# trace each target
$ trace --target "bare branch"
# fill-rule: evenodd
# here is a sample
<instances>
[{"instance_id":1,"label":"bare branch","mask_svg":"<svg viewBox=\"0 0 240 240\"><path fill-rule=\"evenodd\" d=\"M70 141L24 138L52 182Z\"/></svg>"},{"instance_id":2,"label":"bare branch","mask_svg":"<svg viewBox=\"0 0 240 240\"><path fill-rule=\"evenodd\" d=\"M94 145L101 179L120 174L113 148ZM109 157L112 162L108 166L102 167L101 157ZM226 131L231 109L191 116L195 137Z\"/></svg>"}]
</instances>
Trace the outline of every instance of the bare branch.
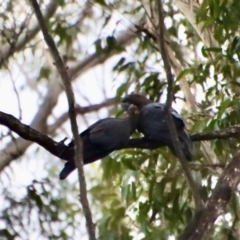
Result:
<instances>
[{"instance_id":1,"label":"bare branch","mask_svg":"<svg viewBox=\"0 0 240 240\"><path fill-rule=\"evenodd\" d=\"M97 52L88 56L82 61L78 63L73 67L69 69L69 75L73 78L81 76L84 73L93 67L103 63L111 57L117 54L122 52L126 46L130 45L133 41L139 35L136 28L134 27L129 27L126 31L122 32L119 35L116 39L116 42L119 46L119 48L114 48L108 47L108 46L102 49L101 53Z\"/></svg>"},{"instance_id":2,"label":"bare branch","mask_svg":"<svg viewBox=\"0 0 240 240\"><path fill-rule=\"evenodd\" d=\"M61 58L53 40L48 31L45 24L44 19L41 12L38 4L36 0L29 0L34 10L44 37L45 41L47 44L55 62L55 64L60 75L65 89L68 101L69 109L69 117L70 119L72 132L74 137L75 155L75 163L78 170L80 190L80 201L82 205L86 220L87 228L90 240L96 240L95 233L95 227L92 220L92 215L87 197L86 184L83 167L82 141L78 134L78 129L76 119L75 106L74 108L75 103L74 96L71 84L71 80L68 74L65 66Z\"/></svg>"},{"instance_id":3,"label":"bare branch","mask_svg":"<svg viewBox=\"0 0 240 240\"><path fill-rule=\"evenodd\" d=\"M35 24L25 32L24 32L19 36L18 40L14 43L14 48L12 45L8 46L1 47L0 56L0 66L11 56L16 52L20 51L34 36L38 33L40 29L38 24L37 23ZM58 6L58 2L53 0L47 5L47 9L44 17L45 19L49 19L55 12Z\"/></svg>"},{"instance_id":4,"label":"bare branch","mask_svg":"<svg viewBox=\"0 0 240 240\"><path fill-rule=\"evenodd\" d=\"M230 127L229 127L225 129L216 131L209 133L200 133L192 135L191 138L194 141L210 140L219 139L227 139L231 136L232 138L236 138L240 137L240 125L235 125Z\"/></svg>"},{"instance_id":5,"label":"bare branch","mask_svg":"<svg viewBox=\"0 0 240 240\"><path fill-rule=\"evenodd\" d=\"M106 99L105 101L101 103L88 106L85 107L77 106L75 108L76 113L82 115L90 112L97 111L102 108L105 107L111 106L112 105L116 102L114 97L109 99ZM66 121L68 120L68 112L64 113L56 120L54 124L53 124L48 127L48 132L53 132L58 128Z\"/></svg>"},{"instance_id":6,"label":"bare branch","mask_svg":"<svg viewBox=\"0 0 240 240\"><path fill-rule=\"evenodd\" d=\"M199 187L195 181L194 180L187 162L180 147L180 143L178 138L177 133L172 116L170 112L171 104L172 106L173 95L173 91L174 79L171 70L171 68L164 37L165 28L163 14L162 0L157 0L158 11L159 23L159 31L158 42L164 64L168 85L167 92L166 108L167 116L168 127L171 135L173 145L177 156L183 169L190 188L192 192L194 200L196 206L196 210L197 210L201 209L203 205L202 203L201 196L199 191Z\"/></svg>"},{"instance_id":7,"label":"bare branch","mask_svg":"<svg viewBox=\"0 0 240 240\"><path fill-rule=\"evenodd\" d=\"M213 191L212 195L207 202L205 207L201 210L195 214L193 218L187 227L178 239L181 240L203 240L208 239L209 232L210 232L216 220L223 212L226 206L229 202L232 195L237 188L237 187L240 182L240 152L238 152L233 158L229 165L225 168L222 174L219 178L217 185Z\"/></svg>"},{"instance_id":8,"label":"bare branch","mask_svg":"<svg viewBox=\"0 0 240 240\"><path fill-rule=\"evenodd\" d=\"M5 126L26 140L34 142L38 144L57 157L58 157L67 161L72 160L74 156L74 152L73 149L68 147L61 142L59 143L53 140L44 134L34 129L29 126L22 123L16 118L13 116L0 111L0 124ZM217 131L202 133L195 134L191 136L192 141L202 141L218 139L240 138L240 125L236 125L231 127ZM128 143L120 146L115 150L120 149L130 148L149 149L154 149L166 146L156 141L152 141L144 138L138 139L130 139Z\"/></svg>"},{"instance_id":9,"label":"bare branch","mask_svg":"<svg viewBox=\"0 0 240 240\"><path fill-rule=\"evenodd\" d=\"M34 142L38 144L43 147L52 154L63 159L67 160L73 157L74 152L71 149L72 153L69 155L66 154L65 148L67 148L64 144L60 142L60 143L56 142L44 134L22 123L16 118L9 114L4 113L0 111L0 124L5 126L16 133L21 137L26 140Z\"/></svg>"}]
</instances>

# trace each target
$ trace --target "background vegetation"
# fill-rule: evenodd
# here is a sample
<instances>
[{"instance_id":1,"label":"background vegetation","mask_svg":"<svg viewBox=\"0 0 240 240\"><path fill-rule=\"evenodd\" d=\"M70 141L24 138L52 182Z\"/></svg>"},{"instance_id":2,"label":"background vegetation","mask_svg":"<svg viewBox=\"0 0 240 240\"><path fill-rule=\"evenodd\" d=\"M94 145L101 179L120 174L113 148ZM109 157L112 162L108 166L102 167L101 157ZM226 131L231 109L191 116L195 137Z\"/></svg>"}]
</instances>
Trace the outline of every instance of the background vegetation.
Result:
<instances>
[{"instance_id":1,"label":"background vegetation","mask_svg":"<svg viewBox=\"0 0 240 240\"><path fill-rule=\"evenodd\" d=\"M158 102L166 102L167 82L158 41L159 37L157 1L106 1L102 0L90 1L53 1L39 1L49 32L53 38L72 78L73 88L77 104L76 108L79 131L83 130L90 124L101 118L121 115L120 98L127 93L139 92ZM199 1L163 0L163 6L166 30L164 37L174 79L174 100L173 105L184 117L188 130L191 134L216 131L220 131L232 126L238 127L240 116L240 83L239 74L240 40L239 36L240 10L240 2L236 0L209 0ZM193 217L195 209L193 198L178 160L164 147L153 150L131 149L116 151L103 160L84 167L90 204L96 226L97 238L111 240L144 239L148 240L165 239L176 239L183 231ZM78 198L78 179L75 171L66 181L59 181L58 174L64 163L33 142L24 140L7 128L1 126L0 157L1 186L0 209L0 239L87 239L84 218ZM5 0L0 2L0 111L11 114L24 123L58 141L62 140L66 136L71 139L67 102L60 77L44 40L34 13L28 1ZM189 166L195 179L201 186L201 195L204 202L210 197L223 170L238 151L239 139L230 134L224 140L217 136L214 140L194 143L194 160ZM228 205L215 220L215 224L209 239L240 239L239 211L239 193L238 188L232 195Z\"/></svg>"}]
</instances>

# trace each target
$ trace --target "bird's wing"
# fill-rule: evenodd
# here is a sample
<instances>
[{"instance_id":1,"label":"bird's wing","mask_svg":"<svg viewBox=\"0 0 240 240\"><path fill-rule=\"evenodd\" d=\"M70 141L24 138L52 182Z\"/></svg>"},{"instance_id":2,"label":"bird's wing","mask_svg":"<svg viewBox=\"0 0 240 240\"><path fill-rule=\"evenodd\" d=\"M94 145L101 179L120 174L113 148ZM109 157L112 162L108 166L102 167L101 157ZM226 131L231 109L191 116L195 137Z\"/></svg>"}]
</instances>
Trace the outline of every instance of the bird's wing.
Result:
<instances>
[{"instance_id":1,"label":"bird's wing","mask_svg":"<svg viewBox=\"0 0 240 240\"><path fill-rule=\"evenodd\" d=\"M154 103L152 103L145 106L142 109L140 113L139 129L145 136L145 137L161 141L166 144L169 145L172 143L167 121L166 114L164 107L165 107L164 104ZM182 119L178 113L173 109L170 110L173 115L174 122L178 131L183 129L184 128L184 124Z\"/></svg>"},{"instance_id":2,"label":"bird's wing","mask_svg":"<svg viewBox=\"0 0 240 240\"><path fill-rule=\"evenodd\" d=\"M105 148L106 149L114 149L119 143L123 141L127 141L129 137L129 126L126 126L127 122L125 119L115 118L107 118L109 119L104 119L104 121L97 122L90 130L89 133L89 138L91 142Z\"/></svg>"},{"instance_id":3,"label":"bird's wing","mask_svg":"<svg viewBox=\"0 0 240 240\"><path fill-rule=\"evenodd\" d=\"M147 105L141 110L141 115L149 117L150 117L155 120L153 121L158 121L161 128L162 126L164 131L167 124L166 119L165 105L164 104L156 103L151 103ZM173 117L174 122L177 128L184 128L185 125L183 119L175 109L171 108L170 111Z\"/></svg>"}]
</instances>

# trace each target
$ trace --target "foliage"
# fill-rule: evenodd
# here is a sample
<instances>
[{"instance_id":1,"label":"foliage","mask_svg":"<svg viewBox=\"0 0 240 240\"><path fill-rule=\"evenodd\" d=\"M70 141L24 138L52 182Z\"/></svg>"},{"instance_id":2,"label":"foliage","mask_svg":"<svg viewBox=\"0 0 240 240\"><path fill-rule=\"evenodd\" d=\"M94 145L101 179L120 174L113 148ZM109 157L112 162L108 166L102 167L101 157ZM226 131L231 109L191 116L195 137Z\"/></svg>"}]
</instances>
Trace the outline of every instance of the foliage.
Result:
<instances>
[{"instance_id":1,"label":"foliage","mask_svg":"<svg viewBox=\"0 0 240 240\"><path fill-rule=\"evenodd\" d=\"M96 69L94 63L91 68L77 70L74 74L74 89L79 106L85 106L101 102L104 97L114 97L118 100L127 93L134 91L143 93L154 101L165 102L167 85L161 58L156 41L147 33L139 30L136 38L127 45L120 45L117 40L130 27L136 26L141 27L146 21L147 15L140 1L95 1L87 2L66 0L56 3L56 8L46 19L50 34L52 35L70 70L75 67L88 56L95 53L102 65ZM191 193L179 164L175 157L165 147L154 150L127 149L115 152L100 162L86 166L87 181L92 209L97 228L98 239L119 240L136 239L150 240L161 239L173 239L181 233L190 220L194 212L194 205ZM171 1L164 1L164 5L167 33L167 40L176 60L182 68L179 74L175 72L174 101L173 105L186 120L188 130L193 133L223 129L240 123L240 77L240 50L239 26L240 20L240 2L235 0L204 0L201 6L196 12L196 21L202 25L202 31L209 28L218 46L208 46L202 42L192 26ZM18 165L8 166L7 177L3 176L2 197L0 206L0 239L70 239L77 239L81 233L84 237L85 226L78 200L76 175L64 183L58 181L56 175L62 165L59 160L53 160L49 154L48 162L36 178L32 176L22 187L26 191L20 195L11 189ZM18 43L21 34L27 32L34 20L32 11L25 1L9 1L0 3L0 19L3 24L0 29L1 53L0 59L1 71L1 87L4 88L4 81L13 86L12 95L17 106L11 114L18 115L20 119L29 123L35 113L43 108L40 103L44 102L44 98L52 83L55 90L62 85L56 80L58 76L47 51L41 35L36 33L19 48ZM217 140L210 142L214 160L205 156L200 143L195 144L194 161L191 166L195 178L201 183L202 189L201 195L205 199L210 196L221 171L215 164L227 164L240 145L238 139ZM235 192L228 207L217 220L210 239L240 239L239 224L239 192ZM62 96L53 100L58 104L48 111L45 123L38 127L43 127L43 131L59 139L70 136L69 126L60 118L67 110ZM183 78L187 79L197 104L195 111L189 109L180 83ZM25 166L33 162L36 154L40 160L42 152L35 145L19 164ZM14 142L17 138L1 127L2 135L1 151L7 148L9 142ZM78 118L81 130L85 129L87 120L95 121L98 116L91 114L82 115ZM113 116L120 116L120 110L116 108L110 110ZM48 10L47 2L40 1L43 12ZM28 110L33 101L37 102L29 117ZM102 118L110 113L105 110L97 112ZM59 120L60 124L51 133L50 129ZM105 61L112 52L115 54L109 61ZM152 0L148 2L157 10ZM10 97L0 102L11 101ZM9 110L7 106L0 111ZM4 52L10 46L10 52ZM100 76L105 69L105 75ZM96 82L91 80L95 76ZM95 75L90 75L93 70Z\"/></svg>"}]
</instances>

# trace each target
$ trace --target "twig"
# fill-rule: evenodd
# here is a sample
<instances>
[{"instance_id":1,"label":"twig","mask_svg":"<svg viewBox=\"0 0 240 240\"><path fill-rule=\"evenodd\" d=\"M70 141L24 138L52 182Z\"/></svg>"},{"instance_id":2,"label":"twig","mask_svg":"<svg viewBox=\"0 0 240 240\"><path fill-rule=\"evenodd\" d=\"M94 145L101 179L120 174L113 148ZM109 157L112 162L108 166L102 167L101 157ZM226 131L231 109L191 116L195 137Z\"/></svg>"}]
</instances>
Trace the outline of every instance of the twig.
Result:
<instances>
[{"instance_id":1,"label":"twig","mask_svg":"<svg viewBox=\"0 0 240 240\"><path fill-rule=\"evenodd\" d=\"M9 69L10 76L10 80L12 84L13 90L15 92L18 108L19 114L19 118L21 121L22 117L22 113L21 102L18 90L17 89L15 82L12 77L11 72Z\"/></svg>"},{"instance_id":2,"label":"twig","mask_svg":"<svg viewBox=\"0 0 240 240\"><path fill-rule=\"evenodd\" d=\"M75 106L75 110L77 114L79 114L83 115L90 112L97 111L102 108L105 107L112 106L116 101L116 99L114 98L110 98L108 99L107 99L102 102L97 104L93 104L88 106L83 107L79 106ZM66 121L67 121L68 117L68 113L66 112L59 117L58 117L52 125L48 126L48 131L49 133L53 132L57 129Z\"/></svg>"},{"instance_id":3,"label":"twig","mask_svg":"<svg viewBox=\"0 0 240 240\"><path fill-rule=\"evenodd\" d=\"M196 171L199 171L197 170L205 168L209 169L207 168L214 169L219 168L223 169L228 165L226 164L221 164L223 163L215 164L191 164L193 163L189 164L190 167Z\"/></svg>"},{"instance_id":4,"label":"twig","mask_svg":"<svg viewBox=\"0 0 240 240\"><path fill-rule=\"evenodd\" d=\"M164 34L165 28L163 14L162 0L157 0L158 11L159 23L159 34L158 39L159 49L161 50L162 60L163 60L168 84L167 93L166 107L168 127L170 132L174 148L184 172L190 188L192 192L194 200L196 207L196 211L202 209L203 205L200 193L198 184L195 182L193 178L187 162L180 147L180 143L178 138L176 129L171 115L170 110L172 104L173 96L173 89L174 81L173 76L171 70L169 59L167 52L166 46L165 45Z\"/></svg>"},{"instance_id":5,"label":"twig","mask_svg":"<svg viewBox=\"0 0 240 240\"><path fill-rule=\"evenodd\" d=\"M44 19L41 12L38 4L36 0L29 0L34 10L45 40L48 46L56 65L58 71L61 77L66 93L68 101L69 109L69 117L70 119L72 132L74 137L75 155L75 163L78 170L80 190L80 201L82 205L83 209L85 215L87 228L90 240L96 240L95 233L95 227L92 221L92 216L87 197L86 185L83 167L82 144L81 140L78 134L78 129L76 119L76 115L74 105L75 104L73 91L72 89L71 82L64 64L59 54L54 42L52 38L49 34L45 24Z\"/></svg>"},{"instance_id":6,"label":"twig","mask_svg":"<svg viewBox=\"0 0 240 240\"><path fill-rule=\"evenodd\" d=\"M238 152L233 158L229 165L225 168L218 180L218 182L211 196L207 202L205 208L196 213L190 223L184 231L179 237L178 240L203 240L208 239L209 232L210 232L216 220L223 212L226 206L229 202L232 195L237 188L240 181L240 152Z\"/></svg>"},{"instance_id":7,"label":"twig","mask_svg":"<svg viewBox=\"0 0 240 240\"><path fill-rule=\"evenodd\" d=\"M2 67L3 63L5 63L14 53L19 51L26 46L26 45L29 41L33 39L33 38L39 31L39 27L37 23L32 26L26 27L26 33L24 30L23 32L19 37L15 43L13 49L11 45L5 46L5 45L1 47L0 62L0 67ZM55 12L57 8L59 3L57 1L53 0L48 4L44 19L49 19Z\"/></svg>"},{"instance_id":8,"label":"twig","mask_svg":"<svg viewBox=\"0 0 240 240\"><path fill-rule=\"evenodd\" d=\"M229 137L230 136L234 138L236 137L236 138L240 136L240 125L235 125L230 127L229 127L222 130L218 130L210 133L200 133L192 135L191 138L194 141L210 140L219 139L228 139Z\"/></svg>"}]
</instances>

